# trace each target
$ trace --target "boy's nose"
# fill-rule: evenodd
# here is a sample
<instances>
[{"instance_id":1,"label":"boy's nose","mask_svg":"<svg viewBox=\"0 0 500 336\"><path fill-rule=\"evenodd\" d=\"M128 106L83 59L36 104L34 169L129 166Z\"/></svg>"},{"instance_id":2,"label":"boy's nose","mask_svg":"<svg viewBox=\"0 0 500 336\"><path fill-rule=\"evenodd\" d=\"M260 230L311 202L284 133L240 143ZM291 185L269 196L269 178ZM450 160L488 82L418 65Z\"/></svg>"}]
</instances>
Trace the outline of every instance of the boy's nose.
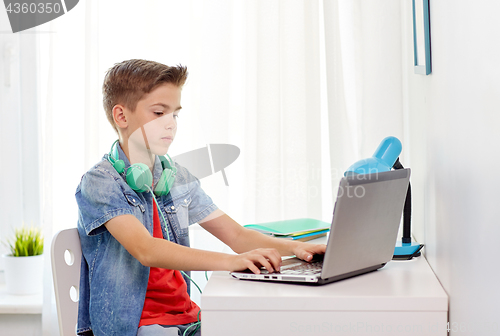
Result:
<instances>
[{"instance_id":1,"label":"boy's nose","mask_svg":"<svg viewBox=\"0 0 500 336\"><path fill-rule=\"evenodd\" d=\"M174 113L170 113L165 116L166 117L165 126L166 129L176 129L177 123L175 118L173 114Z\"/></svg>"}]
</instances>

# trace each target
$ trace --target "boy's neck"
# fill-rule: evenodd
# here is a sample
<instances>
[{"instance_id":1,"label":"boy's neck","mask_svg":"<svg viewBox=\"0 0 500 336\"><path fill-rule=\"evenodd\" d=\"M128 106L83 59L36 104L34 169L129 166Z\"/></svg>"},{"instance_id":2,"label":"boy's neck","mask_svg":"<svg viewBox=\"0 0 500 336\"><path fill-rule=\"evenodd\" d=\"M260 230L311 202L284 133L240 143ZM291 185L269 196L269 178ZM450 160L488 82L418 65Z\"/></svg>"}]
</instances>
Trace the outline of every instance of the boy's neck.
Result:
<instances>
[{"instance_id":1,"label":"boy's neck","mask_svg":"<svg viewBox=\"0 0 500 336\"><path fill-rule=\"evenodd\" d=\"M148 149L142 148L135 148L132 143L129 147L129 142L125 140L120 139L120 145L124 153L128 159L131 165L135 163L142 163L147 165L152 173L154 169L155 155Z\"/></svg>"}]
</instances>

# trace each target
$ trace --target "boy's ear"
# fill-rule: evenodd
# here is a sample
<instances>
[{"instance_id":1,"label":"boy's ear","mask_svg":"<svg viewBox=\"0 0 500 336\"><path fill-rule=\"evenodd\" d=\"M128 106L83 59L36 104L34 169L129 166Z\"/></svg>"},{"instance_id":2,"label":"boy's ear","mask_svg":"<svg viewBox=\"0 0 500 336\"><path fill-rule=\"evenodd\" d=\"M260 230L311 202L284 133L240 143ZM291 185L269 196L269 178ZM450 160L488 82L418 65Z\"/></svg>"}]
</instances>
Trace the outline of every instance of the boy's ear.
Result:
<instances>
[{"instance_id":1,"label":"boy's ear","mask_svg":"<svg viewBox=\"0 0 500 336\"><path fill-rule=\"evenodd\" d=\"M125 107L121 105L118 104L113 107L112 112L114 121L118 128L126 128L128 124L127 119L125 113Z\"/></svg>"}]
</instances>

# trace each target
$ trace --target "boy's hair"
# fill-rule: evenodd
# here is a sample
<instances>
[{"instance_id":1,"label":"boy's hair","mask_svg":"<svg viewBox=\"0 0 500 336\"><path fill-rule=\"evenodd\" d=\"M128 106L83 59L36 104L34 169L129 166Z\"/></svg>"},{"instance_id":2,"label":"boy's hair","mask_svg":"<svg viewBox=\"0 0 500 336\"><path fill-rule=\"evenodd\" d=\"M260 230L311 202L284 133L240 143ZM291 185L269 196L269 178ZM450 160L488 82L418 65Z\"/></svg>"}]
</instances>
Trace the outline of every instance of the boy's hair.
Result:
<instances>
[{"instance_id":1,"label":"boy's hair","mask_svg":"<svg viewBox=\"0 0 500 336\"><path fill-rule=\"evenodd\" d=\"M103 97L103 104L108 120L118 134L118 130L114 120L112 110L115 105L121 104L134 112L138 102L145 94L149 93L161 84L170 83L182 88L187 78L188 72L185 66L179 65L171 67L157 62L137 59L132 59L116 64L106 72L102 89Z\"/></svg>"}]
</instances>

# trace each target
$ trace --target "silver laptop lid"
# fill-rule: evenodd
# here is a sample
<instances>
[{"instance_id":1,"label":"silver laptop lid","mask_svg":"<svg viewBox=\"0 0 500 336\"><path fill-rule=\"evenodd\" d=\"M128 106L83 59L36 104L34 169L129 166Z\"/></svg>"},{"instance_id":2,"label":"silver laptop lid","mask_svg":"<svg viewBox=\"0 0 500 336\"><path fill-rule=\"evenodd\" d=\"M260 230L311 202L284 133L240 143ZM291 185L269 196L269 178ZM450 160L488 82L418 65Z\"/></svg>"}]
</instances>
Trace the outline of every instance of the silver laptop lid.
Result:
<instances>
[{"instance_id":1,"label":"silver laptop lid","mask_svg":"<svg viewBox=\"0 0 500 336\"><path fill-rule=\"evenodd\" d=\"M321 276L324 279L385 263L392 259L410 175L410 168L379 173L347 176L342 178L339 187L336 204Z\"/></svg>"}]
</instances>

